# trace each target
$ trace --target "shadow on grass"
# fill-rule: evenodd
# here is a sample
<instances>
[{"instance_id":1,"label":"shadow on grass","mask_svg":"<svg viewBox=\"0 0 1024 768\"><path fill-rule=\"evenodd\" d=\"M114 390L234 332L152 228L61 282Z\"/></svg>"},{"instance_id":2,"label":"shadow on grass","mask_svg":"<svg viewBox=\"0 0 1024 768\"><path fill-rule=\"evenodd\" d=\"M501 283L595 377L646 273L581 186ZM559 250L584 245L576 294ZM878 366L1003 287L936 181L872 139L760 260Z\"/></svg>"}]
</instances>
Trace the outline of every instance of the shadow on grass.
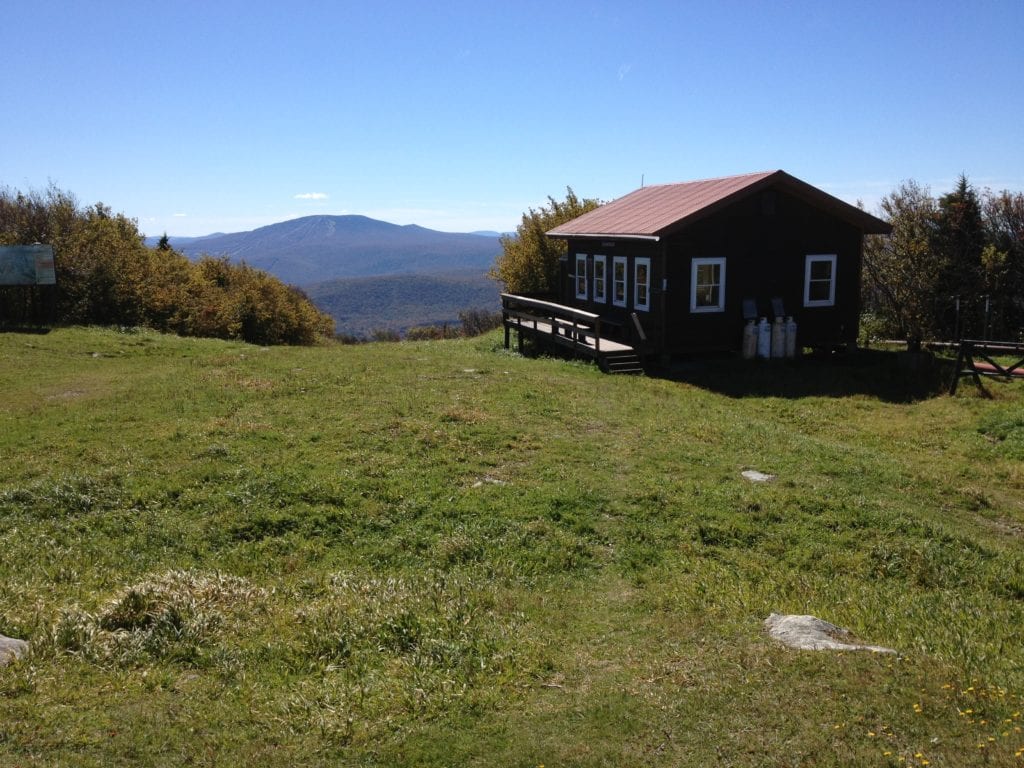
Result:
<instances>
[{"instance_id":1,"label":"shadow on grass","mask_svg":"<svg viewBox=\"0 0 1024 768\"><path fill-rule=\"evenodd\" d=\"M12 324L6 324L0 323L0 333L11 333L28 334L45 335L50 333L52 329L50 326L22 325Z\"/></svg>"},{"instance_id":2,"label":"shadow on grass","mask_svg":"<svg viewBox=\"0 0 1024 768\"><path fill-rule=\"evenodd\" d=\"M668 367L651 371L648 375L685 383L732 397L780 397L784 398L869 396L888 402L911 402L930 398L947 392L953 370L953 362L936 356L908 357L906 353L874 350L858 350L847 353L808 356L795 360L743 360L734 355L693 357L676 360Z\"/></svg>"}]
</instances>

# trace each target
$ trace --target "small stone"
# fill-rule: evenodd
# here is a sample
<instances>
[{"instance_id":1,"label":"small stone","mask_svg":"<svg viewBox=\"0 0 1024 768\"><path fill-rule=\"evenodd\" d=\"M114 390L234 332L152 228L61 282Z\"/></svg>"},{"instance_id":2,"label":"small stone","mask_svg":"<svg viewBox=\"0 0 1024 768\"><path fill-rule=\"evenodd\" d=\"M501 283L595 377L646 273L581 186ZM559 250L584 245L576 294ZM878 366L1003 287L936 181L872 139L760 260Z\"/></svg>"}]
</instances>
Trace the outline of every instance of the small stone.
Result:
<instances>
[{"instance_id":1,"label":"small stone","mask_svg":"<svg viewBox=\"0 0 1024 768\"><path fill-rule=\"evenodd\" d=\"M745 470L740 474L749 481L757 483L763 483L770 482L776 479L775 475L763 473L756 470Z\"/></svg>"},{"instance_id":2,"label":"small stone","mask_svg":"<svg viewBox=\"0 0 1024 768\"><path fill-rule=\"evenodd\" d=\"M23 656L29 650L29 644L25 641L0 635L0 666L3 666Z\"/></svg>"},{"instance_id":3,"label":"small stone","mask_svg":"<svg viewBox=\"0 0 1024 768\"><path fill-rule=\"evenodd\" d=\"M811 615L783 615L771 613L764 623L770 637L792 648L807 650L823 650L850 651L865 650L877 653L893 654L897 653L894 649L858 643L849 631Z\"/></svg>"}]
</instances>

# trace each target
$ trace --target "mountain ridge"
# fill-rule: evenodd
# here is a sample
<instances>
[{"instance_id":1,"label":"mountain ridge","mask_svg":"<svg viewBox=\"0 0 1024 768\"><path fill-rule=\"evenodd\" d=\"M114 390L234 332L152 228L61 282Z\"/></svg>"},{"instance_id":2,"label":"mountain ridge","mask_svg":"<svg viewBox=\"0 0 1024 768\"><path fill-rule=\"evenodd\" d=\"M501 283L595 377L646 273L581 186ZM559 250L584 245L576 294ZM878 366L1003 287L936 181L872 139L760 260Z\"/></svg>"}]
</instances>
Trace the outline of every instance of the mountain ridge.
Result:
<instances>
[{"instance_id":1,"label":"mountain ridge","mask_svg":"<svg viewBox=\"0 0 1024 768\"><path fill-rule=\"evenodd\" d=\"M361 215L312 215L269 225L248 231L195 238L169 238L171 245L193 258L202 255L223 256L269 272L286 282L300 286L340 278L461 271L469 269L487 270L492 266L500 250L499 237L488 234L440 232L416 224L398 225Z\"/></svg>"}]
</instances>

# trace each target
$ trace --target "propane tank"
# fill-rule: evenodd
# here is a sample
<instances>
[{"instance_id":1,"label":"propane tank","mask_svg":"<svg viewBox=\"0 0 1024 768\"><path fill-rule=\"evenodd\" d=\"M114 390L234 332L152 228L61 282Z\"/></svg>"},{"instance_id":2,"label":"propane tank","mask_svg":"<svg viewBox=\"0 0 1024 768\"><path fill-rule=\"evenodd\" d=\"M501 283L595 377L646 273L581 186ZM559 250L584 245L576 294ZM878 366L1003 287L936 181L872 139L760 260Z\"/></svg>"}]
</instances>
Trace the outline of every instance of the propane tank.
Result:
<instances>
[{"instance_id":1,"label":"propane tank","mask_svg":"<svg viewBox=\"0 0 1024 768\"><path fill-rule=\"evenodd\" d=\"M792 316L787 316L785 326L785 357L791 359L796 358L797 340L797 324Z\"/></svg>"},{"instance_id":2,"label":"propane tank","mask_svg":"<svg viewBox=\"0 0 1024 768\"><path fill-rule=\"evenodd\" d=\"M743 331L742 348L742 358L748 360L752 359L756 356L758 337L758 331L752 318L746 324Z\"/></svg>"},{"instance_id":3,"label":"propane tank","mask_svg":"<svg viewBox=\"0 0 1024 768\"><path fill-rule=\"evenodd\" d=\"M767 359L770 357L771 345L771 328L766 317L761 317L757 327L758 334L757 341L757 356L762 359Z\"/></svg>"},{"instance_id":4,"label":"propane tank","mask_svg":"<svg viewBox=\"0 0 1024 768\"><path fill-rule=\"evenodd\" d=\"M782 317L776 317L771 328L771 357L774 359L780 359L784 357L785 353L785 325Z\"/></svg>"}]
</instances>

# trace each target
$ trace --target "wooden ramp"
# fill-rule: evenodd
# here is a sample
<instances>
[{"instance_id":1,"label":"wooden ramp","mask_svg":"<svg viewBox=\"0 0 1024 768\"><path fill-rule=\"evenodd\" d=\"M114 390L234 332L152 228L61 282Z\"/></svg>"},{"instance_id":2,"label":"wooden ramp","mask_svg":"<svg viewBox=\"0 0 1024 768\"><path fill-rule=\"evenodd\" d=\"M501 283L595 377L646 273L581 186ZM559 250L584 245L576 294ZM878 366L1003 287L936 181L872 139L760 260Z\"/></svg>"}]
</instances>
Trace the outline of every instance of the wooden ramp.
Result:
<instances>
[{"instance_id":1,"label":"wooden ramp","mask_svg":"<svg viewBox=\"0 0 1024 768\"><path fill-rule=\"evenodd\" d=\"M501 296L506 349L510 347L510 335L512 330L516 330L518 346L522 352L524 338L531 338L563 348L583 357L588 357L597 361L602 370L609 373L643 373L642 359L635 348L602 335L602 319L599 315L551 302L505 293Z\"/></svg>"}]
</instances>

